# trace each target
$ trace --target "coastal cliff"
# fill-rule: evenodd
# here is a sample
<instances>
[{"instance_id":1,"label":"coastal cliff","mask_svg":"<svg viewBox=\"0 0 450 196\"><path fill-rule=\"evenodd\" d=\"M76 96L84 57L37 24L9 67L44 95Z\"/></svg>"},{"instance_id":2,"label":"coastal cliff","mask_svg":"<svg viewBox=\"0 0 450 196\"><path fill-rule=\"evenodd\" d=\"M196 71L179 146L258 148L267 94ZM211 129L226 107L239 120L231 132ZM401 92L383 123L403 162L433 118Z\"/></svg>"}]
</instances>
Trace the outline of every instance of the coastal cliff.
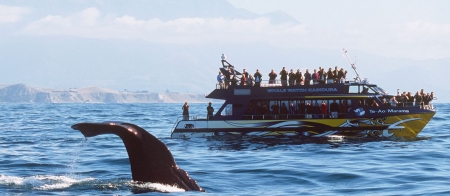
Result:
<instances>
[{"instance_id":1,"label":"coastal cliff","mask_svg":"<svg viewBox=\"0 0 450 196\"><path fill-rule=\"evenodd\" d=\"M142 91L140 92L127 92L117 91L109 89L96 87L89 87L65 90L38 88L32 87L22 84L15 84L13 85L0 85L0 102L15 103L180 103L185 101L195 103L207 102L212 101L206 98L204 94L183 93L167 92L159 93Z\"/></svg>"}]
</instances>

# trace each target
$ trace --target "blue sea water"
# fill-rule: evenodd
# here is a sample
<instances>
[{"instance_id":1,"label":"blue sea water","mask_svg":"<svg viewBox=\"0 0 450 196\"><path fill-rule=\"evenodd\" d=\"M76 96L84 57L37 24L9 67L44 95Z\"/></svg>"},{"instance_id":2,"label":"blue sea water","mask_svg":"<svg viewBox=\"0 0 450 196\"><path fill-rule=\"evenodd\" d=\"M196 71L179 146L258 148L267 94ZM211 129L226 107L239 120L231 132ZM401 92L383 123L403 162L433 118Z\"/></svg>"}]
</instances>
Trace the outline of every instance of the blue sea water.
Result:
<instances>
[{"instance_id":1,"label":"blue sea water","mask_svg":"<svg viewBox=\"0 0 450 196\"><path fill-rule=\"evenodd\" d=\"M201 138L186 140L170 139L170 132L177 118L181 116L181 104L0 104L0 194L17 195L131 195L136 193L136 185L131 183L131 174L127 153L121 139L114 135L103 135L87 139L79 132L71 129L71 125L81 122L123 121L133 123L142 127L164 142L170 149L179 167L187 171L207 193L192 192L174 193L149 192L144 194L153 195L179 194L188 195L210 194L217 195L450 195L450 104L434 104L438 109L438 113L414 140L353 140L338 138L311 140L247 140L207 139ZM191 115L205 116L207 104L191 104ZM157 190L175 191L165 187ZM150 188L159 187L151 183ZM217 109L220 104L212 104Z\"/></svg>"}]
</instances>

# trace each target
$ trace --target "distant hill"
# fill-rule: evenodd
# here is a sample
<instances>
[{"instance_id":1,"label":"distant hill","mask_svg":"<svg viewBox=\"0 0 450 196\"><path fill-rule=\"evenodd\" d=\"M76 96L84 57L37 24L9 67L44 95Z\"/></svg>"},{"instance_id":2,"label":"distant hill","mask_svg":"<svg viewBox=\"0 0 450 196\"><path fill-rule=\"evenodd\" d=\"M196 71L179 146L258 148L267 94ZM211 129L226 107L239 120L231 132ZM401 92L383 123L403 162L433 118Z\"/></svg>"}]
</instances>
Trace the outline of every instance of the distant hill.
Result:
<instances>
[{"instance_id":1,"label":"distant hill","mask_svg":"<svg viewBox=\"0 0 450 196\"><path fill-rule=\"evenodd\" d=\"M124 92L98 87L88 87L76 89L63 90L53 89L44 89L32 87L22 84L16 84L12 85L0 85L0 102L15 103L181 103L186 101L192 103L202 103L212 101L206 98L204 94L177 93L171 92L158 93L152 92Z\"/></svg>"}]
</instances>

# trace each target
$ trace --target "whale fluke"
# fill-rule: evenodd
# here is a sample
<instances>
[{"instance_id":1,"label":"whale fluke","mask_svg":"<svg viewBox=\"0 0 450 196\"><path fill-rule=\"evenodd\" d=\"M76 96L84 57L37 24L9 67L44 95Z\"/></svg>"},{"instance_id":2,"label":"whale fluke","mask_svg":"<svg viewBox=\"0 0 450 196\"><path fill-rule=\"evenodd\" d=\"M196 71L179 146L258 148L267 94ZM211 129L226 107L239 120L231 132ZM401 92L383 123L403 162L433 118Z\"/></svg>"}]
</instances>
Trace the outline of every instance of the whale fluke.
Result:
<instances>
[{"instance_id":1,"label":"whale fluke","mask_svg":"<svg viewBox=\"0 0 450 196\"><path fill-rule=\"evenodd\" d=\"M129 158L133 181L157 183L169 185L175 185L187 191L191 190L204 191L203 189L198 186L196 181L189 177L189 175L183 170L178 167L172 155L167 146L154 136L145 130L138 126L130 123L104 122L106 123L79 123L72 126L72 129L78 130L86 137L92 137L103 134L114 134L119 136L122 140L126 148Z\"/></svg>"}]
</instances>

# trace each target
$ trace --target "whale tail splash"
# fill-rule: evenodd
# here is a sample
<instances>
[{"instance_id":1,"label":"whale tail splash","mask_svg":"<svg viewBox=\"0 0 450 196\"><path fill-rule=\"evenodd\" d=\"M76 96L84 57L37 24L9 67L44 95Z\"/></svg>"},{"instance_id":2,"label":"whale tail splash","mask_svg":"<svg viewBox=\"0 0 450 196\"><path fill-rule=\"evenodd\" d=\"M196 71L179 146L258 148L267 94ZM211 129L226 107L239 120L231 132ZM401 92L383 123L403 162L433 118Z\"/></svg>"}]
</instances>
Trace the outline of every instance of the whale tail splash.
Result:
<instances>
[{"instance_id":1,"label":"whale tail splash","mask_svg":"<svg viewBox=\"0 0 450 196\"><path fill-rule=\"evenodd\" d=\"M142 182L160 183L170 185L175 185L187 191L191 190L200 191L205 191L198 186L196 181L189 177L189 175L183 170L178 167L172 155L167 146L154 136L142 128L136 125L128 123L104 122L106 123L79 123L72 126L72 129L78 130L86 137L92 137L104 134L115 134L121 138L126 148L129 158L133 181Z\"/></svg>"}]
</instances>

